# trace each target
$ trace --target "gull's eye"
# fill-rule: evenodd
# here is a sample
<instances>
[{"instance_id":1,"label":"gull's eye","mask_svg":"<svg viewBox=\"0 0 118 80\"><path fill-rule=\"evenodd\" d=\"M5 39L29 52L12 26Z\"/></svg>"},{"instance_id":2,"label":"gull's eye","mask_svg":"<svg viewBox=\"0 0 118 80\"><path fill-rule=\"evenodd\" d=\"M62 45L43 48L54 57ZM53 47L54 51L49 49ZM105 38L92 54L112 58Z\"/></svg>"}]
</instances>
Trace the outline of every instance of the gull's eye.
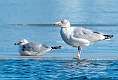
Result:
<instances>
[{"instance_id":1,"label":"gull's eye","mask_svg":"<svg viewBox=\"0 0 118 80\"><path fill-rule=\"evenodd\" d=\"M62 25L64 22L65 21L61 21Z\"/></svg>"},{"instance_id":2,"label":"gull's eye","mask_svg":"<svg viewBox=\"0 0 118 80\"><path fill-rule=\"evenodd\" d=\"M22 43L24 42L20 42L18 43Z\"/></svg>"}]
</instances>

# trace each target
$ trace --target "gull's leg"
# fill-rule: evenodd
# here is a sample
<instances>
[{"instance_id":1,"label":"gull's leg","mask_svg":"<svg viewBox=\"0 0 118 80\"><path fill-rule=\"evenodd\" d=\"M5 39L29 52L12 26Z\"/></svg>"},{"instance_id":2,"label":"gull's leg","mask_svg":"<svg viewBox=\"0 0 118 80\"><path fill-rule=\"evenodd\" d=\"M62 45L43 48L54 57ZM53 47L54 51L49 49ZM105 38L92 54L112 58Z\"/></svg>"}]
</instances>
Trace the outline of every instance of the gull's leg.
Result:
<instances>
[{"instance_id":1,"label":"gull's leg","mask_svg":"<svg viewBox=\"0 0 118 80\"><path fill-rule=\"evenodd\" d=\"M76 57L77 62L76 66L77 65L80 63L81 63L80 56L81 52L81 48L82 47L78 46L77 59Z\"/></svg>"},{"instance_id":2,"label":"gull's leg","mask_svg":"<svg viewBox=\"0 0 118 80\"><path fill-rule=\"evenodd\" d=\"M80 56L82 48L79 46L78 47L77 57L73 59L76 59L77 60L77 64L80 63Z\"/></svg>"},{"instance_id":3,"label":"gull's leg","mask_svg":"<svg viewBox=\"0 0 118 80\"><path fill-rule=\"evenodd\" d=\"M81 48L82 47L78 46L78 51L77 56L78 60L80 60Z\"/></svg>"}]
</instances>

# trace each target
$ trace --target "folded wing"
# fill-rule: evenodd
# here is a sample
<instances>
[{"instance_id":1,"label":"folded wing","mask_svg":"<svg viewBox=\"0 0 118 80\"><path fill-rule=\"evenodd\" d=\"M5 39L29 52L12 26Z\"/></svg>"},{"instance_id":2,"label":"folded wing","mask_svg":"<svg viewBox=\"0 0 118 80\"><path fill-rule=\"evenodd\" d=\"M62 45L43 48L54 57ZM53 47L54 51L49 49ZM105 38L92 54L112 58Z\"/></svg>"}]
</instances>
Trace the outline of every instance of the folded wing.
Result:
<instances>
[{"instance_id":1,"label":"folded wing","mask_svg":"<svg viewBox=\"0 0 118 80\"><path fill-rule=\"evenodd\" d=\"M100 40L104 40L105 38L105 36L101 33L97 32L93 32L92 30L81 27L75 27L77 28L73 28L73 35L72 33L73 37L78 38L86 39L87 40L91 42L95 42Z\"/></svg>"},{"instance_id":2,"label":"folded wing","mask_svg":"<svg viewBox=\"0 0 118 80\"><path fill-rule=\"evenodd\" d=\"M22 47L24 51L28 51L40 53L43 53L50 49L51 48L46 45L42 44L36 44L31 42L25 45L22 46L24 47Z\"/></svg>"}]
</instances>

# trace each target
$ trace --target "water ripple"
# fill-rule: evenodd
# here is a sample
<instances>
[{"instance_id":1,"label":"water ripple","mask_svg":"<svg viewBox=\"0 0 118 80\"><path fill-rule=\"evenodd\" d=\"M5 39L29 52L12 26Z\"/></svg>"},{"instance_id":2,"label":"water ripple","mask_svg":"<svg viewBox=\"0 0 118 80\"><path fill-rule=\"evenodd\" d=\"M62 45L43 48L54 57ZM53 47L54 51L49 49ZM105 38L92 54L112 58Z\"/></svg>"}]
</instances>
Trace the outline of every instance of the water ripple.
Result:
<instances>
[{"instance_id":1,"label":"water ripple","mask_svg":"<svg viewBox=\"0 0 118 80\"><path fill-rule=\"evenodd\" d=\"M52 60L34 60L1 60L0 63L0 79L4 80L8 79L19 80L34 80L38 79L43 80L73 80L71 79L78 80L100 80L98 79L105 80L116 80L118 79L117 74L118 76L118 65L117 61L113 60L103 60L105 61L99 60L94 60L86 61L89 63L87 64L86 65L84 61L80 63L77 64L77 61L73 60L67 60L63 61L59 60L56 61Z\"/></svg>"}]
</instances>

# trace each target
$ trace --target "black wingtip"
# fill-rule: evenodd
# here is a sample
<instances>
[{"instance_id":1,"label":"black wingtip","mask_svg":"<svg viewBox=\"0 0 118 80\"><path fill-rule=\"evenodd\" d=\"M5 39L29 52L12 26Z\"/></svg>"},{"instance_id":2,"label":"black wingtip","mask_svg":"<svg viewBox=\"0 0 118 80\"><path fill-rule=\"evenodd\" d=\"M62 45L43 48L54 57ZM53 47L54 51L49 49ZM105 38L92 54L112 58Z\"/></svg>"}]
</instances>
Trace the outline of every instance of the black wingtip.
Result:
<instances>
[{"instance_id":1,"label":"black wingtip","mask_svg":"<svg viewBox=\"0 0 118 80\"><path fill-rule=\"evenodd\" d=\"M105 37L105 39L110 39L115 36L112 35L104 35Z\"/></svg>"},{"instance_id":2,"label":"black wingtip","mask_svg":"<svg viewBox=\"0 0 118 80\"><path fill-rule=\"evenodd\" d=\"M53 49L61 49L62 46L53 46L55 47L50 47Z\"/></svg>"}]
</instances>

